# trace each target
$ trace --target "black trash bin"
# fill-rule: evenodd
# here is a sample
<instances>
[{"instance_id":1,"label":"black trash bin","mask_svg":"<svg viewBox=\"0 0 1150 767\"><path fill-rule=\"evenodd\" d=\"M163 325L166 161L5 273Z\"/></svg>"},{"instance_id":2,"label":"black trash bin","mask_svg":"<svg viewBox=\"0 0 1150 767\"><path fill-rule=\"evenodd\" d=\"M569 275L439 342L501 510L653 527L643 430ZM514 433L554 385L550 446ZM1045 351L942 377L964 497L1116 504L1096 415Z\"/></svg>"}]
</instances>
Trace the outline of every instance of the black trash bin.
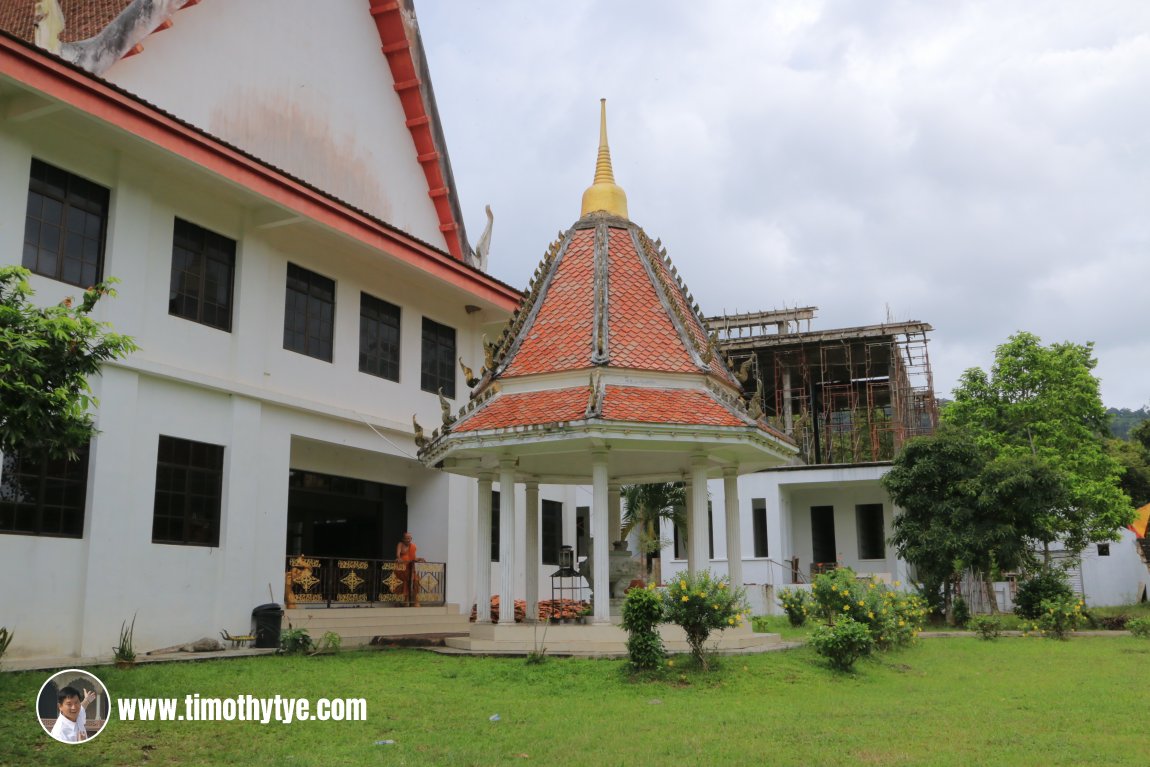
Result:
<instances>
[{"instance_id":1,"label":"black trash bin","mask_svg":"<svg viewBox=\"0 0 1150 767\"><path fill-rule=\"evenodd\" d=\"M254 626L255 642L255 648L278 648L280 645L281 627L284 610L279 604L269 603L253 608L252 617Z\"/></svg>"}]
</instances>

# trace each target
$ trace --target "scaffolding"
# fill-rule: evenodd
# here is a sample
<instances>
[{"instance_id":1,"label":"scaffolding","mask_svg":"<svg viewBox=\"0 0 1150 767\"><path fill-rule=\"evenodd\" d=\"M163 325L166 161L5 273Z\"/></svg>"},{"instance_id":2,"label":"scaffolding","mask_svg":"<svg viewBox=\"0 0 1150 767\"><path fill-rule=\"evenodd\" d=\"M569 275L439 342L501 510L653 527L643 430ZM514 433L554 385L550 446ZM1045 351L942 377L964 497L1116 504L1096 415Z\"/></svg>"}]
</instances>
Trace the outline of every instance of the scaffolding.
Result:
<instances>
[{"instance_id":1,"label":"scaffolding","mask_svg":"<svg viewBox=\"0 0 1150 767\"><path fill-rule=\"evenodd\" d=\"M889 460L912 437L933 433L939 420L928 351L929 324L914 321L821 331L809 329L818 307L800 308L708 318L709 326L718 333L720 347L737 370L750 360L747 370L762 382L762 410L776 427L794 438L806 464L846 464ZM749 378L745 388L753 392L757 382Z\"/></svg>"}]
</instances>

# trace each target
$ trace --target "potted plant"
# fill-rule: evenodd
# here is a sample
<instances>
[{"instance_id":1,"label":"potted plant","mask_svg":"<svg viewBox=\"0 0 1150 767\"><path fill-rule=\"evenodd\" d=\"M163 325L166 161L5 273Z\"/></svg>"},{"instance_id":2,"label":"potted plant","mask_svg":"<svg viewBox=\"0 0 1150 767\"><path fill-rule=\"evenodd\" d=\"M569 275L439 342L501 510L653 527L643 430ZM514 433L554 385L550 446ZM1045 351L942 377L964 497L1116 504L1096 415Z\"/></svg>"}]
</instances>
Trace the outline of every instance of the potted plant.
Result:
<instances>
[{"instance_id":1,"label":"potted plant","mask_svg":"<svg viewBox=\"0 0 1150 767\"><path fill-rule=\"evenodd\" d=\"M117 668L130 668L134 666L136 661L136 653L133 647L133 639L135 615L130 625L126 622L122 623L119 645L113 648L114 656L114 661Z\"/></svg>"},{"instance_id":2,"label":"potted plant","mask_svg":"<svg viewBox=\"0 0 1150 767\"><path fill-rule=\"evenodd\" d=\"M586 624L590 622L593 614L593 607L588 603L584 603L578 615L579 623Z\"/></svg>"}]
</instances>

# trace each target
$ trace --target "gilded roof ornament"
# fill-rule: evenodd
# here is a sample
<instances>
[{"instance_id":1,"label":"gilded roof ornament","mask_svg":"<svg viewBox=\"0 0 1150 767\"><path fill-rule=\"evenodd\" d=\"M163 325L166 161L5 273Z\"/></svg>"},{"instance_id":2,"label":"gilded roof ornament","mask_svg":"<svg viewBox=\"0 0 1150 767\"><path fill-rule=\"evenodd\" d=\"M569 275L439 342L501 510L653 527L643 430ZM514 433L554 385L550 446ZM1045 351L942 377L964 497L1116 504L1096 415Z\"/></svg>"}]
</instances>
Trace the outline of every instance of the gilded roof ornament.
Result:
<instances>
[{"instance_id":1,"label":"gilded roof ornament","mask_svg":"<svg viewBox=\"0 0 1150 767\"><path fill-rule=\"evenodd\" d=\"M583 193L581 217L597 211L603 211L625 219L629 218L628 213L626 195L623 189L615 183L608 144L606 122L605 99L601 99L600 141L593 184Z\"/></svg>"}]
</instances>

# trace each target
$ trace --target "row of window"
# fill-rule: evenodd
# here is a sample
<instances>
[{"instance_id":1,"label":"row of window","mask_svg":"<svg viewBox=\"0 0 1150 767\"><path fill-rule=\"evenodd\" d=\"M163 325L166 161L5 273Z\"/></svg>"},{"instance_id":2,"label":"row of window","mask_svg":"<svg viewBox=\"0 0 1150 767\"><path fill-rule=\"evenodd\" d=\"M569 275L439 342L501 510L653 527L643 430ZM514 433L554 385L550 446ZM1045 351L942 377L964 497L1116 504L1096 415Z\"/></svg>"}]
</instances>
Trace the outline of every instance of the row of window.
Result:
<instances>
[{"instance_id":1,"label":"row of window","mask_svg":"<svg viewBox=\"0 0 1150 767\"><path fill-rule=\"evenodd\" d=\"M102 279L110 190L36 159L32 159L22 261L24 267L40 275L81 287L89 287ZM174 226L168 313L227 332L231 332L236 261L236 241L177 217ZM333 359L336 281L289 262L286 283L283 348L329 362ZM390 380L399 381L400 307L365 293L360 294L359 371ZM456 330L423 317L420 386L425 391L455 397Z\"/></svg>"},{"instance_id":2,"label":"row of window","mask_svg":"<svg viewBox=\"0 0 1150 767\"><path fill-rule=\"evenodd\" d=\"M153 543L218 546L222 487L224 446L161 435L158 444L152 530ZM88 447L83 447L75 460L55 459L33 459L12 453L4 453L0 477L0 532L82 538L88 470Z\"/></svg>"},{"instance_id":3,"label":"row of window","mask_svg":"<svg viewBox=\"0 0 1150 767\"><path fill-rule=\"evenodd\" d=\"M540 555L542 564L559 566L560 562L560 551L563 544L562 535L562 518L563 506L561 502L543 499L541 503L541 546ZM492 562L497 564L500 560L500 491L492 491L490 538L491 545L490 556Z\"/></svg>"},{"instance_id":4,"label":"row of window","mask_svg":"<svg viewBox=\"0 0 1150 767\"><path fill-rule=\"evenodd\" d=\"M884 512L882 504L861 504L856 506L855 511L859 560L886 559ZM811 508L813 556L815 562L836 562L838 557L834 539L834 506L816 506ZM752 513L753 556L757 558L768 558L769 552L766 498L752 498ZM676 527L673 532L674 540L674 555L676 559L688 559L686 533ZM711 521L711 505L709 501L708 517L709 557L714 559L713 527Z\"/></svg>"}]
</instances>

